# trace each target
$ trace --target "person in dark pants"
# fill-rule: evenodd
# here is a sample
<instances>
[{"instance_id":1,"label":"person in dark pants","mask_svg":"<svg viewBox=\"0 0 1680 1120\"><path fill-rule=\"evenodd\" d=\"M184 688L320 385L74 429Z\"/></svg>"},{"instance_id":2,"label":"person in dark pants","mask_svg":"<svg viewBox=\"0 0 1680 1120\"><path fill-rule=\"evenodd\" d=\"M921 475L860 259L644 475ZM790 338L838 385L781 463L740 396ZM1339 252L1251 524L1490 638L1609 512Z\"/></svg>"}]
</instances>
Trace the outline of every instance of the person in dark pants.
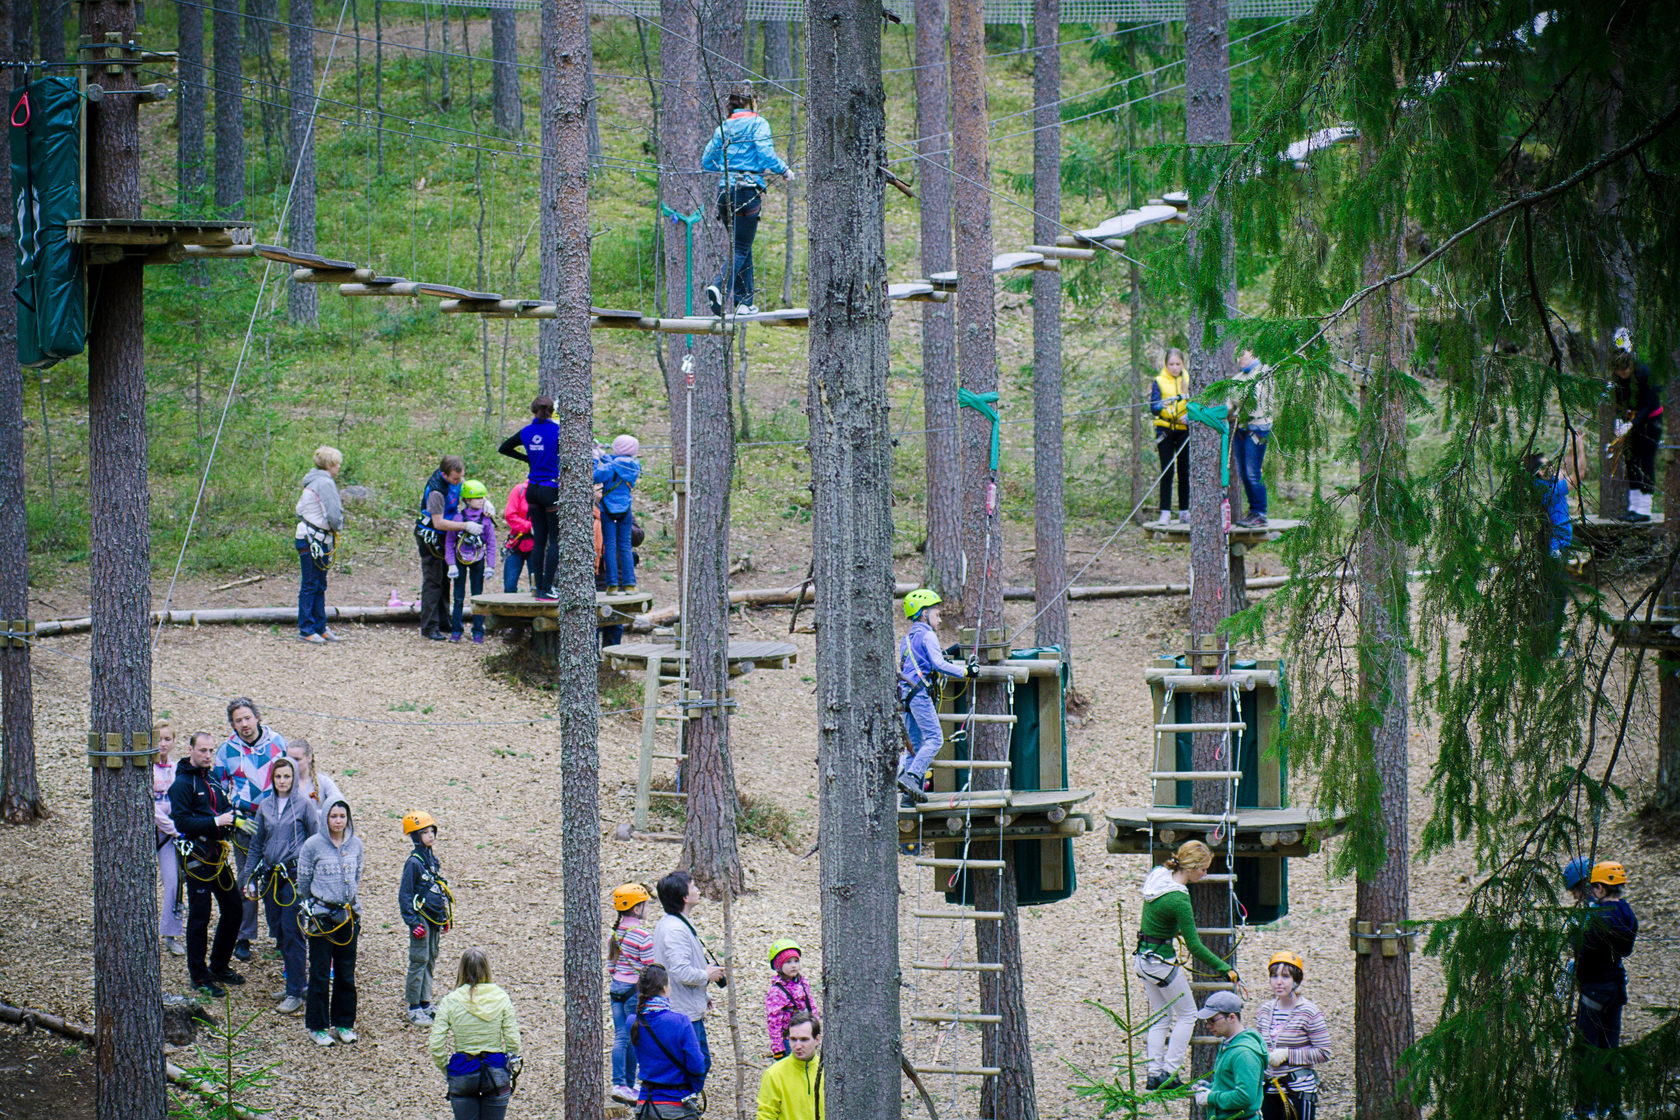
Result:
<instances>
[{"instance_id":1,"label":"person in dark pants","mask_svg":"<svg viewBox=\"0 0 1680 1120\"><path fill-rule=\"evenodd\" d=\"M553 583L558 561L557 509L558 491L559 426L552 418L554 403L548 396L538 395L531 403L532 420L500 445L499 453L528 464L526 496L533 543L530 561L535 585L534 598L540 601L556 601Z\"/></svg>"},{"instance_id":2,"label":"person in dark pants","mask_svg":"<svg viewBox=\"0 0 1680 1120\"><path fill-rule=\"evenodd\" d=\"M446 640L450 622L449 605L446 600L447 566L444 558L445 534L450 531L461 531L476 535L483 530L479 525L462 520L457 516L465 464L459 455L442 456L438 468L425 485L419 516L414 529L421 567L421 635L432 640Z\"/></svg>"},{"instance_id":3,"label":"person in dark pants","mask_svg":"<svg viewBox=\"0 0 1680 1120\"><path fill-rule=\"evenodd\" d=\"M1635 358L1631 338L1623 331L1618 331L1611 360L1614 395L1617 409L1616 438L1622 445L1621 454L1625 461L1628 484L1628 505L1620 520L1646 523L1651 519L1656 451L1661 443L1663 406L1651 381L1651 370Z\"/></svg>"},{"instance_id":4,"label":"person in dark pants","mask_svg":"<svg viewBox=\"0 0 1680 1120\"><path fill-rule=\"evenodd\" d=\"M178 763L176 779L169 791L170 817L180 835L191 843L185 866L188 886L187 961L192 983L213 998L225 996L224 984L244 984L244 977L231 968L231 959L243 916L243 900L236 884L227 835L235 817L227 791L210 773L216 743L209 732L199 731L190 735L188 757ZM207 947L212 903L220 911L213 942Z\"/></svg>"},{"instance_id":5,"label":"person in dark pants","mask_svg":"<svg viewBox=\"0 0 1680 1120\"><path fill-rule=\"evenodd\" d=\"M757 113L755 96L749 84L728 95L728 118L715 130L702 155L702 170L719 172L717 218L732 229L733 254L715 283L704 289L713 315L723 315L726 303L733 303L736 313L756 314L754 287L753 244L761 215L762 197L766 188L762 172L769 171L792 183L795 173L776 154L769 124Z\"/></svg>"},{"instance_id":6,"label":"person in dark pants","mask_svg":"<svg viewBox=\"0 0 1680 1120\"><path fill-rule=\"evenodd\" d=\"M1152 383L1150 409L1154 417L1156 445L1163 471L1159 485L1160 524L1172 521L1171 505L1174 473L1176 469L1180 521L1188 521L1189 488L1188 435L1187 423L1188 377L1184 353L1175 347L1166 351L1163 367Z\"/></svg>"},{"instance_id":7,"label":"person in dark pants","mask_svg":"<svg viewBox=\"0 0 1680 1120\"><path fill-rule=\"evenodd\" d=\"M1580 929L1575 965L1579 999L1575 1023L1579 1037L1577 1116L1619 1110L1615 1053L1620 1046L1622 1010L1628 1001L1626 974L1621 960L1632 953L1638 930L1637 916L1621 895L1628 878L1621 863L1608 860L1594 865L1590 874L1585 919Z\"/></svg>"},{"instance_id":8,"label":"person in dark pants","mask_svg":"<svg viewBox=\"0 0 1680 1120\"><path fill-rule=\"evenodd\" d=\"M320 829L319 817L310 798L297 789L295 761L283 756L271 764L272 796L260 800L255 811L256 830L251 839L250 850L254 855L241 871L240 884L247 899L262 899L284 963L285 989L276 1011L281 1014L294 1014L304 1008L307 971L305 938L298 925L297 860L303 844Z\"/></svg>"},{"instance_id":9,"label":"person in dark pants","mask_svg":"<svg viewBox=\"0 0 1680 1120\"><path fill-rule=\"evenodd\" d=\"M306 841L299 855L298 896L307 911L309 942L309 980L305 1024L313 1041L322 1047L358 1041L354 1029L357 1007L355 972L360 921L358 891L363 862L362 842L354 834L348 803L340 799L328 807L324 829Z\"/></svg>"}]
</instances>

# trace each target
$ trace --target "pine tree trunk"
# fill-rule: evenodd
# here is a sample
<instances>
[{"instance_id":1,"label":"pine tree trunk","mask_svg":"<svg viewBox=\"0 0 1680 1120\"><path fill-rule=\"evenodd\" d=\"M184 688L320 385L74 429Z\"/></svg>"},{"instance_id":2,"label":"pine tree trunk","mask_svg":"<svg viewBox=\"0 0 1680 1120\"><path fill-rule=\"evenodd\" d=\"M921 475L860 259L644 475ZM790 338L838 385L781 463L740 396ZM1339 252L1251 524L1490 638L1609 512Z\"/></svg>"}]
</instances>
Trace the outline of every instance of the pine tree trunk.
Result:
<instances>
[{"instance_id":1,"label":"pine tree trunk","mask_svg":"<svg viewBox=\"0 0 1680 1120\"><path fill-rule=\"evenodd\" d=\"M1216 240L1217 275L1211 278L1192 277L1188 347L1189 391L1194 397L1230 369L1229 344L1218 340L1202 309L1209 301L1235 307L1234 251L1226 215L1211 190L1211 168L1231 136L1227 0L1187 0L1185 15L1186 41L1186 141L1192 148L1191 201L1187 256L1192 262L1202 260L1208 238ZM1220 472L1222 443L1218 433L1204 424L1189 424L1191 572L1193 588L1190 607L1191 647L1222 647L1226 640L1217 630L1229 614L1226 535L1222 524ZM1199 928L1226 928L1232 925L1230 887L1224 883L1192 886L1193 909ZM1227 737L1216 731L1192 734L1193 768L1213 771L1229 767L1220 754ZM1219 724L1229 719L1226 693L1192 693L1193 721ZM1197 781L1193 787L1193 812L1215 814L1227 811L1227 784ZM1192 1068L1199 1077L1212 1067L1214 1051L1206 1046L1193 1048ZM1202 935L1210 950L1227 959L1233 948L1229 936ZM1197 671L1216 672L1220 661L1197 661Z\"/></svg>"},{"instance_id":2,"label":"pine tree trunk","mask_svg":"<svg viewBox=\"0 0 1680 1120\"><path fill-rule=\"evenodd\" d=\"M33 42L34 38L34 13L31 0L8 0L10 7L9 19L11 38L11 52L9 57L21 60L34 58ZM23 84L23 71L13 71L11 83L14 87Z\"/></svg>"},{"instance_id":3,"label":"pine tree trunk","mask_svg":"<svg viewBox=\"0 0 1680 1120\"><path fill-rule=\"evenodd\" d=\"M245 50L262 58L267 58L271 54L273 29L279 18L279 0L246 0L245 17Z\"/></svg>"},{"instance_id":4,"label":"pine tree trunk","mask_svg":"<svg viewBox=\"0 0 1680 1120\"><path fill-rule=\"evenodd\" d=\"M727 115L727 98L733 87L745 80L745 49L746 7L745 0L704 0L702 10L702 40L706 49L700 57L700 74L709 85L708 92L716 112L707 111L704 120L715 128Z\"/></svg>"},{"instance_id":5,"label":"pine tree trunk","mask_svg":"<svg viewBox=\"0 0 1680 1120\"><path fill-rule=\"evenodd\" d=\"M23 620L29 615L27 515L24 466L26 452L22 369L18 364L16 300L0 300L0 502L13 546L0 555L0 616L7 620ZM0 820L17 825L50 815L40 794L36 772L30 647L8 644L0 647ZM16 235L11 207L0 218L0 291L12 291L16 282ZM16 5L27 11L27 0L0 0L0 59L13 59L15 47L12 37ZM10 160L0 172L0 182L10 199Z\"/></svg>"},{"instance_id":6,"label":"pine tree trunk","mask_svg":"<svg viewBox=\"0 0 1680 1120\"><path fill-rule=\"evenodd\" d=\"M1376 873L1358 875L1355 918L1374 928L1408 919L1408 643L1407 556L1400 528L1409 476L1407 464L1405 306L1403 289L1397 285L1366 300L1361 309L1354 349L1356 365L1369 363L1362 391L1359 439L1362 499L1357 532L1361 703L1377 721L1370 729L1372 778L1378 785L1386 855ZM1409 953L1387 956L1374 952L1355 957L1355 1091L1357 1120L1410 1120L1418 1115L1404 1083L1403 1054L1414 1040ZM1366 256L1364 282L1369 283L1398 270L1405 263L1399 228L1403 216L1391 215L1396 231L1388 252L1376 247Z\"/></svg>"},{"instance_id":7,"label":"pine tree trunk","mask_svg":"<svg viewBox=\"0 0 1680 1120\"><path fill-rule=\"evenodd\" d=\"M662 103L659 117L660 191L666 316L680 317L693 312L699 291L711 280L689 266L689 240L698 248L703 237L712 176L678 169L696 166L701 146L701 106L697 18L690 0L662 0L659 45ZM688 482L686 473L689 465L687 376L682 369L683 358L690 355L692 339L672 334L664 373L671 416L671 463L676 492L674 569L679 575L679 606L686 611L687 590L680 575L687 565ZM693 222L670 217L674 213Z\"/></svg>"},{"instance_id":8,"label":"pine tree trunk","mask_svg":"<svg viewBox=\"0 0 1680 1120\"><path fill-rule=\"evenodd\" d=\"M600 965L600 838L594 551L592 535L592 364L586 122L588 51L588 18L585 0L545 0L541 12L543 57L542 148L553 156L544 162L540 246L544 299L555 299L559 314L539 331L539 386L555 400L560 433L559 519L560 555L555 588L560 600L557 677L561 715L561 869L564 882L565 1114L567 1120L598 1120L603 1114L602 975Z\"/></svg>"},{"instance_id":9,"label":"pine tree trunk","mask_svg":"<svg viewBox=\"0 0 1680 1120\"><path fill-rule=\"evenodd\" d=\"M177 0L177 122L178 140L177 149L179 202L186 213L195 213L202 207L202 191L205 181L205 148L204 11L202 3Z\"/></svg>"},{"instance_id":10,"label":"pine tree trunk","mask_svg":"<svg viewBox=\"0 0 1680 1120\"><path fill-rule=\"evenodd\" d=\"M1034 639L1039 647L1061 647L1065 660L1071 656L1068 599L1063 595L1067 582L1063 447L1061 284L1059 272L1037 271L1033 275L1033 321L1035 601L1038 610ZM1060 94L1059 0L1034 0L1034 239L1037 244L1053 244L1060 230L1060 148L1059 144Z\"/></svg>"},{"instance_id":11,"label":"pine tree trunk","mask_svg":"<svg viewBox=\"0 0 1680 1120\"><path fill-rule=\"evenodd\" d=\"M91 303L88 329L90 594L94 622L91 655L91 732L118 735L122 751L138 749L132 736L150 732L151 662L148 629L150 590L143 318L144 268L138 257L97 268L89 283L100 297ZM93 768L91 809L96 1027L95 1115L100 1120L163 1120L166 1104L155 860L155 832L148 757ZM87 107L86 211L91 218L139 218L141 209L139 99L118 95ZM80 9L80 33L101 42L109 31L133 38L136 7L120 0L85 0ZM117 91L137 88L133 70L101 76L101 83Z\"/></svg>"},{"instance_id":12,"label":"pine tree trunk","mask_svg":"<svg viewBox=\"0 0 1680 1120\"><path fill-rule=\"evenodd\" d=\"M1657 764L1652 803L1670 814L1680 814L1680 658L1659 656L1656 662L1659 681L1658 746ZM1667 553L1672 557L1680 547L1680 451L1671 446L1667 452L1664 475L1664 518ZM1671 375L1664 390L1664 416L1680 417L1680 378ZM1669 571L1666 590L1671 597L1680 596L1680 568ZM1670 369L1680 369L1680 347L1671 352Z\"/></svg>"},{"instance_id":13,"label":"pine tree trunk","mask_svg":"<svg viewBox=\"0 0 1680 1120\"><path fill-rule=\"evenodd\" d=\"M896 755L900 736L894 694L891 454L887 386L888 346L883 181L876 170L886 157L879 4L874 0L811 0L808 44L810 152L808 254L810 273L809 408L814 502L812 529L817 626L820 875L824 955L825 1115L894 1118L900 1113L900 1034L898 972L898 906Z\"/></svg>"},{"instance_id":14,"label":"pine tree trunk","mask_svg":"<svg viewBox=\"0 0 1680 1120\"><path fill-rule=\"evenodd\" d=\"M518 68L517 13L510 7L490 8L490 23L493 63L493 116L496 126L510 136L518 136L523 134L523 115Z\"/></svg>"},{"instance_id":15,"label":"pine tree trunk","mask_svg":"<svg viewBox=\"0 0 1680 1120\"><path fill-rule=\"evenodd\" d=\"M213 0L212 33L215 98L215 201L218 211L229 218L242 217L245 192L244 107L241 95L242 71L239 0Z\"/></svg>"},{"instance_id":16,"label":"pine tree trunk","mask_svg":"<svg viewBox=\"0 0 1680 1120\"><path fill-rule=\"evenodd\" d=\"M1143 488L1145 453L1145 412L1140 403L1145 400L1144 350L1142 316L1142 280L1136 259L1129 261L1129 343L1130 395L1126 398L1129 404L1130 440L1130 509L1136 509L1144 499Z\"/></svg>"},{"instance_id":17,"label":"pine tree trunk","mask_svg":"<svg viewBox=\"0 0 1680 1120\"><path fill-rule=\"evenodd\" d=\"M38 23L38 46L41 58L49 62L62 62L66 60L65 43L66 0L36 0Z\"/></svg>"},{"instance_id":18,"label":"pine tree trunk","mask_svg":"<svg viewBox=\"0 0 1680 1120\"><path fill-rule=\"evenodd\" d=\"M289 89L290 105L289 170L293 178L288 225L289 247L299 251L314 252L316 245L316 207L317 203L313 109L315 95L314 54L314 0L289 0ZM294 324L314 326L318 321L318 294L316 285L293 282L288 292L289 319Z\"/></svg>"},{"instance_id":19,"label":"pine tree trunk","mask_svg":"<svg viewBox=\"0 0 1680 1120\"><path fill-rule=\"evenodd\" d=\"M926 506L925 584L953 600L962 592L961 457L957 399L955 308L952 303L922 303L922 352L925 442ZM915 0L915 78L919 180L918 186L922 267L926 276L953 268L951 152L949 75L946 63L947 0Z\"/></svg>"},{"instance_id":20,"label":"pine tree trunk","mask_svg":"<svg viewBox=\"0 0 1680 1120\"><path fill-rule=\"evenodd\" d=\"M1625 222L1616 220L1605 223L1602 239L1605 249L1605 270L1611 286L1609 295L1619 321L1614 325L1637 331L1636 249L1628 240ZM1619 60L1628 55L1626 20L1612 22L1607 44L1616 59L1610 66L1610 80L1597 90L1600 100L1603 128L1600 142L1603 153L1616 149L1624 138L1618 134L1617 123L1623 104L1622 66ZM1627 459L1625 453L1614 461L1600 461L1598 515L1607 518L1616 519L1629 509ZM1608 169L1599 179L1597 207L1601 214L1622 217L1627 193L1628 164L1624 161ZM1612 393L1603 396L1598 407L1599 434L1596 447L1609 447L1616 440L1615 423L1621 416ZM1609 363L1614 350L1607 330L1600 347L1603 376L1611 378Z\"/></svg>"},{"instance_id":21,"label":"pine tree trunk","mask_svg":"<svg viewBox=\"0 0 1680 1120\"><path fill-rule=\"evenodd\" d=\"M779 20L764 20L762 24L764 60L763 73L773 81L786 82L795 77L793 70L790 37L790 23Z\"/></svg>"}]
</instances>

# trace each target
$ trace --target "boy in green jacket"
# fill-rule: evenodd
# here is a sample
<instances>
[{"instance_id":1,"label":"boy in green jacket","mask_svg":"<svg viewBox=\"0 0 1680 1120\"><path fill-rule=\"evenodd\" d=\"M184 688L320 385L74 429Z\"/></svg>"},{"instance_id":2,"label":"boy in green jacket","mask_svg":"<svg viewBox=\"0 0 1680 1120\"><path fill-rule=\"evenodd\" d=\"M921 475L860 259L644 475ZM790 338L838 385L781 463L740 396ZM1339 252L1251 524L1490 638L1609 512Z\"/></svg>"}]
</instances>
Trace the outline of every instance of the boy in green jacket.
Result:
<instances>
[{"instance_id":1,"label":"boy in green jacket","mask_svg":"<svg viewBox=\"0 0 1680 1120\"><path fill-rule=\"evenodd\" d=\"M1210 1033L1223 1039L1210 1080L1196 1083L1194 1089L1196 1101L1206 1109L1209 1120L1253 1120L1261 1115L1263 1073L1266 1063L1266 1047L1258 1032L1242 1027L1242 999L1235 992L1223 990L1211 994L1194 1017L1205 1022Z\"/></svg>"}]
</instances>

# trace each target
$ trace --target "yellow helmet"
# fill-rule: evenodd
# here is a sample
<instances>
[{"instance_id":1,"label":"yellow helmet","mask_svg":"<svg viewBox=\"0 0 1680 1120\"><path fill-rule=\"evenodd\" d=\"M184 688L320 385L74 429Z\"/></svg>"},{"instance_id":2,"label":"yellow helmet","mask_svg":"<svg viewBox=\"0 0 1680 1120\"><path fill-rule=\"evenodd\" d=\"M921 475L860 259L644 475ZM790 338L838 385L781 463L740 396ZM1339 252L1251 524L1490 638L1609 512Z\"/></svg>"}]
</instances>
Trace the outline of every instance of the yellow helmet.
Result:
<instances>
[{"instance_id":1,"label":"yellow helmet","mask_svg":"<svg viewBox=\"0 0 1680 1120\"><path fill-rule=\"evenodd\" d=\"M1590 878L1590 883L1611 886L1620 886L1627 883L1627 875L1624 867L1621 863L1613 861L1605 861L1597 864L1593 867Z\"/></svg>"},{"instance_id":2,"label":"yellow helmet","mask_svg":"<svg viewBox=\"0 0 1680 1120\"><path fill-rule=\"evenodd\" d=\"M402 826L405 835L410 835L423 829L430 828L436 829L436 823L433 817L425 811L415 810L408 813L403 817Z\"/></svg>"},{"instance_id":3,"label":"yellow helmet","mask_svg":"<svg viewBox=\"0 0 1680 1120\"><path fill-rule=\"evenodd\" d=\"M1280 950L1272 955L1267 964L1268 974L1272 967L1280 963L1292 965L1301 973L1304 979L1305 971L1304 960L1298 955L1288 950Z\"/></svg>"},{"instance_id":4,"label":"yellow helmet","mask_svg":"<svg viewBox=\"0 0 1680 1120\"><path fill-rule=\"evenodd\" d=\"M628 911L637 905L648 900L651 896L645 887L638 883L625 883L614 889L612 897L615 911L622 912Z\"/></svg>"},{"instance_id":5,"label":"yellow helmet","mask_svg":"<svg viewBox=\"0 0 1680 1120\"><path fill-rule=\"evenodd\" d=\"M913 620L926 608L942 603L942 598L938 593L928 588L919 588L908 593L905 597L903 604L905 616L908 620Z\"/></svg>"}]
</instances>

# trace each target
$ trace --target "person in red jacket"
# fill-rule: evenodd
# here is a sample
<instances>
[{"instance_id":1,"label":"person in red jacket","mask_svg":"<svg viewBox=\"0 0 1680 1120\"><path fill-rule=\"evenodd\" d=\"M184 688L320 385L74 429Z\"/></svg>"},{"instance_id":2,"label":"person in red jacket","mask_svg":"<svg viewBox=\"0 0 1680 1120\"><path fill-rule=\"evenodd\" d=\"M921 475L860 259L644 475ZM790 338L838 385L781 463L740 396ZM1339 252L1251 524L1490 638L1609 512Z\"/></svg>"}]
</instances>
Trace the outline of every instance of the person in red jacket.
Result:
<instances>
[{"instance_id":1,"label":"person in red jacket","mask_svg":"<svg viewBox=\"0 0 1680 1120\"><path fill-rule=\"evenodd\" d=\"M521 480L509 493L503 515L507 531L504 553L504 592L511 594L519 590L519 582L522 569L529 567L534 577L534 565L531 560L534 545L526 491L529 480Z\"/></svg>"}]
</instances>

